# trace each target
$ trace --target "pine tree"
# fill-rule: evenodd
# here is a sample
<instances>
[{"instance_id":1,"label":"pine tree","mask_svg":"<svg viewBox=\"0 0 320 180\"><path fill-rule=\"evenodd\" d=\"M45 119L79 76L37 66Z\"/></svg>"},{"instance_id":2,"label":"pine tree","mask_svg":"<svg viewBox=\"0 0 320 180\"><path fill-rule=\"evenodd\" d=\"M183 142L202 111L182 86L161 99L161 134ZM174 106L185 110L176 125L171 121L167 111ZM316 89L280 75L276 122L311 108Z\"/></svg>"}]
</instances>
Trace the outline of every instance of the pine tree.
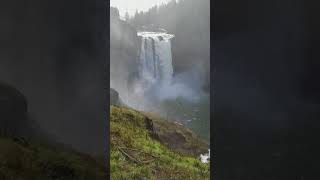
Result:
<instances>
[{"instance_id":1,"label":"pine tree","mask_svg":"<svg viewBox=\"0 0 320 180\"><path fill-rule=\"evenodd\" d=\"M126 11L125 16L125 21L129 22L130 18L128 11Z\"/></svg>"}]
</instances>

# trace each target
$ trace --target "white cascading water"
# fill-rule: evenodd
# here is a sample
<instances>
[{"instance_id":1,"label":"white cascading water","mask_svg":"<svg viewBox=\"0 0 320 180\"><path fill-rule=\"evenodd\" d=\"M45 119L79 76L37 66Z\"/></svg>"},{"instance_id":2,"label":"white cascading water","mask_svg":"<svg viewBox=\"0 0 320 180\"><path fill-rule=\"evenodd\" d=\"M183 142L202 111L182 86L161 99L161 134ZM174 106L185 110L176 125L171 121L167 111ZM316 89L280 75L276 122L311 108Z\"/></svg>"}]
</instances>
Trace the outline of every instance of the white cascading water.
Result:
<instances>
[{"instance_id":1,"label":"white cascading water","mask_svg":"<svg viewBox=\"0 0 320 180\"><path fill-rule=\"evenodd\" d=\"M154 98L160 98L159 93L163 91L165 88L170 86L172 82L173 76L172 54L171 49L171 40L174 36L174 35L161 32L138 32L137 36L138 35L141 39L141 46L139 56L139 77L136 82L132 85L133 89L129 94L130 98L130 102L127 102L130 106L135 108L135 109L151 111L150 107L151 108L155 108L153 102Z\"/></svg>"},{"instance_id":2,"label":"white cascading water","mask_svg":"<svg viewBox=\"0 0 320 180\"><path fill-rule=\"evenodd\" d=\"M157 83L160 85L167 85L171 83L173 74L172 56L171 51L171 38L175 37L173 35L161 32L139 32L137 36L140 36L142 41L140 53L139 57L140 63L140 79L143 80L146 87L149 87Z\"/></svg>"}]
</instances>

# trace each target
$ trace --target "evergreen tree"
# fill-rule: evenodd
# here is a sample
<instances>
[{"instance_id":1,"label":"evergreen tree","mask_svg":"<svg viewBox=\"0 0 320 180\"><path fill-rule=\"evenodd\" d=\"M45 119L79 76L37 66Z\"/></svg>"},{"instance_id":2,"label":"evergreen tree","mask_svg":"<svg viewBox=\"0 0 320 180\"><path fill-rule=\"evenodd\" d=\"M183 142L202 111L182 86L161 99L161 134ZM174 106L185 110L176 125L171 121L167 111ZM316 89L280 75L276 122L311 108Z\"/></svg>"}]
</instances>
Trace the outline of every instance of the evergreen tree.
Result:
<instances>
[{"instance_id":1,"label":"evergreen tree","mask_svg":"<svg viewBox=\"0 0 320 180\"><path fill-rule=\"evenodd\" d=\"M125 21L129 22L130 18L128 11L126 11L125 16Z\"/></svg>"}]
</instances>

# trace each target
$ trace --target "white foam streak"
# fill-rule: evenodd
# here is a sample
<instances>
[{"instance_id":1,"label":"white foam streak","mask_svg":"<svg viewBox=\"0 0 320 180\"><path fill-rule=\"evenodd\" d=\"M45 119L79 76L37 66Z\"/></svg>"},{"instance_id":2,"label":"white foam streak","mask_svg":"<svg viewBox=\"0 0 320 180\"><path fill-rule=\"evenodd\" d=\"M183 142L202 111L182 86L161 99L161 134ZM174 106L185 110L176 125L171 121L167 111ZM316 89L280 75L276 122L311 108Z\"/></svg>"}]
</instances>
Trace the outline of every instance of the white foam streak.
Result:
<instances>
[{"instance_id":1,"label":"white foam streak","mask_svg":"<svg viewBox=\"0 0 320 180\"><path fill-rule=\"evenodd\" d=\"M204 154L200 154L200 159L202 163L209 163L210 161L210 150L209 148L208 153Z\"/></svg>"}]
</instances>

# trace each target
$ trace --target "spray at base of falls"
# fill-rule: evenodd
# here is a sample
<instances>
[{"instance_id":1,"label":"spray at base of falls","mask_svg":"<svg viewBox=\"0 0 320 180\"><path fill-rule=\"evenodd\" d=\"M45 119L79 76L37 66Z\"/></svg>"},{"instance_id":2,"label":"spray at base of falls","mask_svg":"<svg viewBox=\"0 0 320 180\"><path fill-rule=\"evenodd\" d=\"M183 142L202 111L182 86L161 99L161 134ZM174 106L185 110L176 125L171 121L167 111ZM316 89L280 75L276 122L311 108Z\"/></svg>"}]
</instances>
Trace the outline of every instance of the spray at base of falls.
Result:
<instances>
[{"instance_id":1,"label":"spray at base of falls","mask_svg":"<svg viewBox=\"0 0 320 180\"><path fill-rule=\"evenodd\" d=\"M173 64L171 44L171 40L176 36L163 32L138 32L138 35L141 39L141 45L138 60L138 77L131 86L130 96L127 101L128 105L139 110L151 111L155 110L155 111L159 110L159 104L165 100L173 100L178 97L182 97L189 100L193 100L199 97L199 92L195 89L197 80L193 80L198 69L196 66L188 72L176 74L173 76L174 71ZM192 85L188 84L188 82L192 81Z\"/></svg>"}]
</instances>

